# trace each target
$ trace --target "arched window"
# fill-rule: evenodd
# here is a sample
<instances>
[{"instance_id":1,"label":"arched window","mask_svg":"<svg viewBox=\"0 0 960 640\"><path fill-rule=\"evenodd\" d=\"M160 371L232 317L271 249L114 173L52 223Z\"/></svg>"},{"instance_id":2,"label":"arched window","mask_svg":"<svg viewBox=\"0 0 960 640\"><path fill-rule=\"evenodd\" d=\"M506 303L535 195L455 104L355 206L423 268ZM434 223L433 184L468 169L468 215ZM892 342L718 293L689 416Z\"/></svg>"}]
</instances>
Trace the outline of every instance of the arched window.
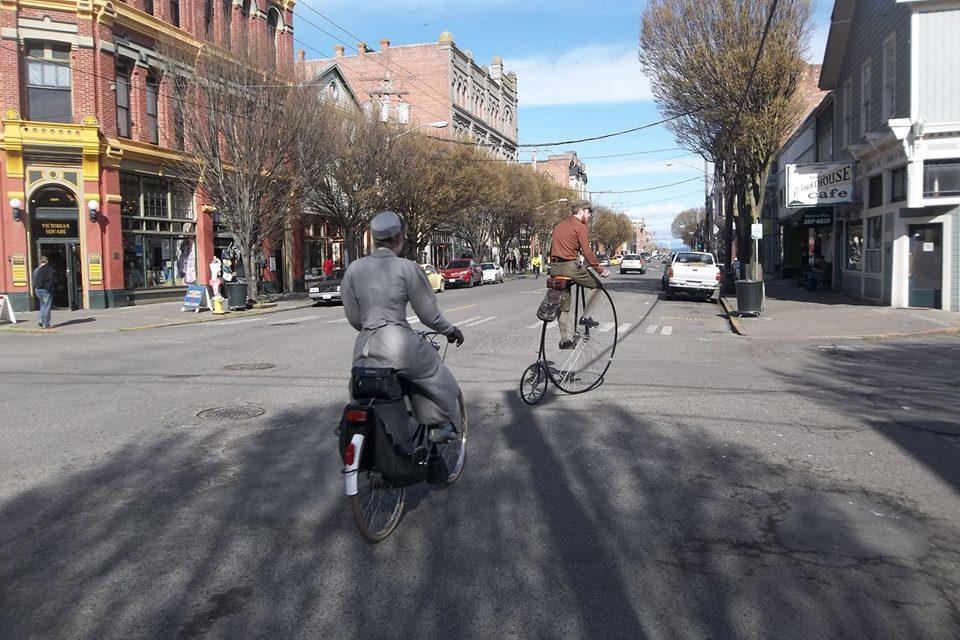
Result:
<instances>
[{"instance_id":1,"label":"arched window","mask_svg":"<svg viewBox=\"0 0 960 640\"><path fill-rule=\"evenodd\" d=\"M281 23L281 18L279 10L275 6L271 6L268 10L267 19L267 24L269 45L274 56L275 59L276 56L277 44L277 35L278 29Z\"/></svg>"}]
</instances>

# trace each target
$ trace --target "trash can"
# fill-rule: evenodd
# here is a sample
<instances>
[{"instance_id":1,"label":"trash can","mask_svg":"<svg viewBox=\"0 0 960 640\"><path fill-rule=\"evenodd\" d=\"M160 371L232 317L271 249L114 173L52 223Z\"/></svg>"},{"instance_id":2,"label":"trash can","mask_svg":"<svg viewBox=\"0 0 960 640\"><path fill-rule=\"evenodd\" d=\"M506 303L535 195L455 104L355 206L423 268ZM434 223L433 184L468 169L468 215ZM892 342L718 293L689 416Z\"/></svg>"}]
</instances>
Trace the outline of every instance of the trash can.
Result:
<instances>
[{"instance_id":1,"label":"trash can","mask_svg":"<svg viewBox=\"0 0 960 640\"><path fill-rule=\"evenodd\" d=\"M764 282L761 280L736 280L736 292L738 311L739 315L750 314L759 316L763 310L764 296Z\"/></svg>"},{"instance_id":2,"label":"trash can","mask_svg":"<svg viewBox=\"0 0 960 640\"><path fill-rule=\"evenodd\" d=\"M246 309L247 305L246 290L247 290L246 283L234 281L226 283L227 303L227 307L232 310Z\"/></svg>"}]
</instances>

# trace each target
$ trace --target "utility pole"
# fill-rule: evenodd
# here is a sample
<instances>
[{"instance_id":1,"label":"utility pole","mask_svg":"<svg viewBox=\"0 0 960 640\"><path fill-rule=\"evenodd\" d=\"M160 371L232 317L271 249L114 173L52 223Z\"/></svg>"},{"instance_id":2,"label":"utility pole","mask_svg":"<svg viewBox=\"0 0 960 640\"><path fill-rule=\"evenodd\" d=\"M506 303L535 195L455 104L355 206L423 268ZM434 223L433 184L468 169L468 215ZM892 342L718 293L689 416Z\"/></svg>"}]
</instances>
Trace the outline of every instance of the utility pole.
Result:
<instances>
[{"instance_id":1,"label":"utility pole","mask_svg":"<svg viewBox=\"0 0 960 640\"><path fill-rule=\"evenodd\" d=\"M706 232L704 237L705 247L705 251L709 252L713 252L714 238L713 229L714 225L714 221L712 201L708 184L708 160L704 157L704 187L705 209L705 216Z\"/></svg>"}]
</instances>

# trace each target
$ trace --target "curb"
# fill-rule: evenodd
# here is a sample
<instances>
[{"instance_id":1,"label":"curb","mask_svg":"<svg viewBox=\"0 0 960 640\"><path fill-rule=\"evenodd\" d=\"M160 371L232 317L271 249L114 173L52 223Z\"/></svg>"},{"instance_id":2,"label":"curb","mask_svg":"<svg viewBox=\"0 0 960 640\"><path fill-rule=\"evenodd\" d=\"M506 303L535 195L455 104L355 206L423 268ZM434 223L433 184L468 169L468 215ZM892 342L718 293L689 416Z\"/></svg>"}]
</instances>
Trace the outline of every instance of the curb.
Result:
<instances>
[{"instance_id":1,"label":"curb","mask_svg":"<svg viewBox=\"0 0 960 640\"><path fill-rule=\"evenodd\" d=\"M288 307L281 309L274 306L268 308L258 309L254 309L243 312L233 312L198 320L175 321L129 327L122 327L110 331L118 331L122 332L131 331L137 331L158 328L215 322L240 317L245 317L256 316L285 311L290 311L315 306L312 301L308 304L304 304Z\"/></svg>"},{"instance_id":2,"label":"curb","mask_svg":"<svg viewBox=\"0 0 960 640\"><path fill-rule=\"evenodd\" d=\"M725 312L730 325L731 331L736 334L742 336L748 335L740 321L739 318L735 317L731 306L725 297L720 296L719 301Z\"/></svg>"},{"instance_id":3,"label":"curb","mask_svg":"<svg viewBox=\"0 0 960 640\"><path fill-rule=\"evenodd\" d=\"M879 340L905 338L920 337L936 335L955 335L960 336L960 327L948 327L944 328L938 328L915 332L901 332L861 336L860 339L865 340Z\"/></svg>"}]
</instances>

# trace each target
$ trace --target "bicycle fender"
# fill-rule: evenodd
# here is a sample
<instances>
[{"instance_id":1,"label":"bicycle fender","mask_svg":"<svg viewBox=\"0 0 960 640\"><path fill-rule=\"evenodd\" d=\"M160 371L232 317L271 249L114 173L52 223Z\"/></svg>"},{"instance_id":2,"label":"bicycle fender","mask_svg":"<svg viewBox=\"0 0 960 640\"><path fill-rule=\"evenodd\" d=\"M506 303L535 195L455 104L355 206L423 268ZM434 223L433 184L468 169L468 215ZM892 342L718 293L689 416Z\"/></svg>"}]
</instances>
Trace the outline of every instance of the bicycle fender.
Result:
<instances>
[{"instance_id":1,"label":"bicycle fender","mask_svg":"<svg viewBox=\"0 0 960 640\"><path fill-rule=\"evenodd\" d=\"M358 468L360 463L364 441L364 436L361 434L354 434L351 441L355 451L354 459L352 465L346 465L343 471L345 486L345 495L350 496L357 495L358 491L358 478L357 480Z\"/></svg>"}]
</instances>

